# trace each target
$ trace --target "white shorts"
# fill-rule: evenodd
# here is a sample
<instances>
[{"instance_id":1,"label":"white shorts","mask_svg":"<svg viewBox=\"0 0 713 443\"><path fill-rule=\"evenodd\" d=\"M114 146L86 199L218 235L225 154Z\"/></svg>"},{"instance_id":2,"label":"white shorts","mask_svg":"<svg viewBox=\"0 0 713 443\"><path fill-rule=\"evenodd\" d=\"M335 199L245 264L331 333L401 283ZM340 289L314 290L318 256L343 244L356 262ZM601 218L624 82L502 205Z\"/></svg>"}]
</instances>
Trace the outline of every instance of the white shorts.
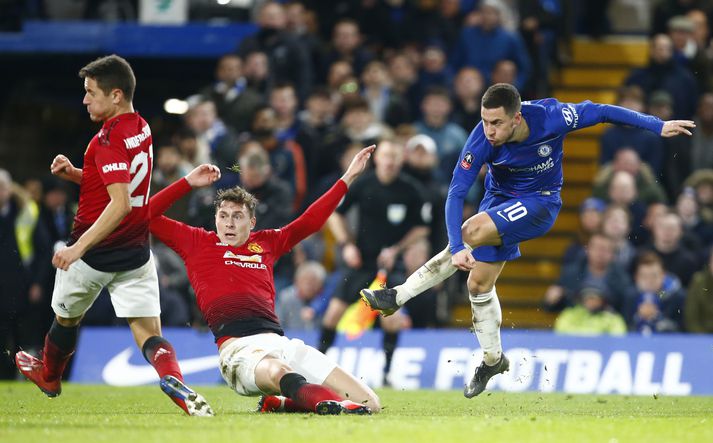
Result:
<instances>
[{"instance_id":1,"label":"white shorts","mask_svg":"<svg viewBox=\"0 0 713 443\"><path fill-rule=\"evenodd\" d=\"M308 383L322 384L330 373L336 368L337 364L312 347L304 344L302 340L289 338L273 333L263 333L236 339L220 350L219 365L222 376L231 388L241 395L252 396L266 394L257 387L255 377L255 370L257 365L264 357L268 356L280 359L296 372L305 377Z\"/></svg>"},{"instance_id":2,"label":"white shorts","mask_svg":"<svg viewBox=\"0 0 713 443\"><path fill-rule=\"evenodd\" d=\"M108 289L117 318L156 317L160 315L159 291L157 271L152 254L146 264L134 270L115 272L102 272L91 267L82 260L78 260L71 265L67 272L57 268L51 306L59 317L68 318L79 317L88 311L104 286Z\"/></svg>"}]
</instances>

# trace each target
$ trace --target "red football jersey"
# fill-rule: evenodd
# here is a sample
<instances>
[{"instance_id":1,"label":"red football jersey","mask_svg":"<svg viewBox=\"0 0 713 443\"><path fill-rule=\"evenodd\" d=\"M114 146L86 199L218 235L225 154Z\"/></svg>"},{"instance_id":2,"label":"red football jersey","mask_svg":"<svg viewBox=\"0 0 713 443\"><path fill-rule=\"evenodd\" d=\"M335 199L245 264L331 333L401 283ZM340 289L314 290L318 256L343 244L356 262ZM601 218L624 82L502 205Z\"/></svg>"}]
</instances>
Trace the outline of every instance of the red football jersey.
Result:
<instances>
[{"instance_id":1,"label":"red football jersey","mask_svg":"<svg viewBox=\"0 0 713 443\"><path fill-rule=\"evenodd\" d=\"M321 228L347 191L347 185L340 180L298 218L283 228L252 232L244 244L234 247L222 243L215 232L189 226L161 215L172 203L190 191L191 187L185 179L180 179L151 198L151 232L180 255L188 271L188 276L196 294L198 306L216 338L218 345L232 336L241 336L270 331L282 333L275 311L275 292L273 274L273 265L278 258L290 250L300 241Z\"/></svg>"},{"instance_id":2,"label":"red football jersey","mask_svg":"<svg viewBox=\"0 0 713 443\"><path fill-rule=\"evenodd\" d=\"M149 215L149 192L153 159L151 130L146 121L137 113L125 113L107 120L89 144L84 156L83 172L80 187L79 203L70 243L74 243L99 217L110 201L107 186L114 183L129 183L131 210L115 230L99 243L89 250L82 259L94 268L104 271L117 271L134 269L147 262L149 255L148 233Z\"/></svg>"}]
</instances>

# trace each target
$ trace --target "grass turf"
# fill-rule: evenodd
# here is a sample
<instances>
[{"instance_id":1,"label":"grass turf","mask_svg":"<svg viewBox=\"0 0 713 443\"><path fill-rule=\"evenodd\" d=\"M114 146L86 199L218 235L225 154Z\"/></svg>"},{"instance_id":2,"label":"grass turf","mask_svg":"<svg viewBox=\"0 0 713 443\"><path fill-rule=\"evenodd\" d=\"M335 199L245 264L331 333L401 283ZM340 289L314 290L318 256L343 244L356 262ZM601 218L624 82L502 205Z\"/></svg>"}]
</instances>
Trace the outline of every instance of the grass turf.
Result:
<instances>
[{"instance_id":1,"label":"grass turf","mask_svg":"<svg viewBox=\"0 0 713 443\"><path fill-rule=\"evenodd\" d=\"M460 441L501 442L648 442L713 442L713 397L648 397L487 392L469 401L456 391L378 391L385 409L382 413L369 416L322 417L311 414L259 414L252 412L258 399L240 397L224 386L202 386L197 388L208 400L218 416L211 418L195 418L184 416L156 386L129 388L65 384L62 396L50 400L29 382L0 382L0 442L123 442L136 443L165 441L176 442L350 442L365 443L388 442L456 442Z\"/></svg>"}]
</instances>

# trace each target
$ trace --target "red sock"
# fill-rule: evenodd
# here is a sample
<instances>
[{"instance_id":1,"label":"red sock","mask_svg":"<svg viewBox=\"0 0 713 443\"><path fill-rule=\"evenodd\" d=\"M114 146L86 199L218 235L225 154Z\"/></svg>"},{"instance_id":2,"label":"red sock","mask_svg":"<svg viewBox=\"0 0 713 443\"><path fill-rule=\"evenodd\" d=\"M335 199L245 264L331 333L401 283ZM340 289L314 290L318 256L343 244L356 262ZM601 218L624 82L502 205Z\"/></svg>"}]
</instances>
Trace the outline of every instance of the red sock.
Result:
<instances>
[{"instance_id":1,"label":"red sock","mask_svg":"<svg viewBox=\"0 0 713 443\"><path fill-rule=\"evenodd\" d=\"M183 382L182 374L176 358L174 349L170 343L162 337L156 336L149 338L145 343L142 350L145 358L154 368L161 379L168 374Z\"/></svg>"},{"instance_id":2,"label":"red sock","mask_svg":"<svg viewBox=\"0 0 713 443\"><path fill-rule=\"evenodd\" d=\"M303 384L297 391L291 399L292 399L294 406L310 412L316 412L316 405L322 401L331 400L341 401L342 399L335 393L329 389L323 386L314 384ZM287 402L285 406L287 409Z\"/></svg>"},{"instance_id":3,"label":"red sock","mask_svg":"<svg viewBox=\"0 0 713 443\"><path fill-rule=\"evenodd\" d=\"M298 412L313 412L313 409L305 408L304 408L300 406L293 400L289 398L285 398L283 406L285 412L291 412L289 413Z\"/></svg>"},{"instance_id":4,"label":"red sock","mask_svg":"<svg viewBox=\"0 0 713 443\"><path fill-rule=\"evenodd\" d=\"M61 349L55 344L52 341L49 334L45 338L45 342L43 352L43 378L48 381L53 381L61 378L66 366L74 351L68 352Z\"/></svg>"}]
</instances>

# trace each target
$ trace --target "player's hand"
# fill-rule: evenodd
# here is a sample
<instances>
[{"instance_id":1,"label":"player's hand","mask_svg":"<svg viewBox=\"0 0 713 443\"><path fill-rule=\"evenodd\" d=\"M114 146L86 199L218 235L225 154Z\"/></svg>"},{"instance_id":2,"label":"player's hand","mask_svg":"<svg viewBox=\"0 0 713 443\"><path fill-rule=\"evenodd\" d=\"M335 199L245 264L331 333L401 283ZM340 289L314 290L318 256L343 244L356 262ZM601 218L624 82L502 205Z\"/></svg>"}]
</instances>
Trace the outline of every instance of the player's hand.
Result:
<instances>
[{"instance_id":1,"label":"player's hand","mask_svg":"<svg viewBox=\"0 0 713 443\"><path fill-rule=\"evenodd\" d=\"M346 171L342 177L342 179L348 186L365 170L367 162L376 148L376 145L372 145L363 149L355 155Z\"/></svg>"},{"instance_id":2,"label":"player's hand","mask_svg":"<svg viewBox=\"0 0 713 443\"><path fill-rule=\"evenodd\" d=\"M54 158L50 168L52 174L66 180L73 181L78 169L74 167L70 160L65 156L60 154Z\"/></svg>"},{"instance_id":3,"label":"player's hand","mask_svg":"<svg viewBox=\"0 0 713 443\"><path fill-rule=\"evenodd\" d=\"M201 164L194 169L185 177L187 181L192 188L198 188L210 185L220 179L221 175L220 169L216 166L211 164Z\"/></svg>"},{"instance_id":4,"label":"player's hand","mask_svg":"<svg viewBox=\"0 0 713 443\"><path fill-rule=\"evenodd\" d=\"M359 249L352 243L348 243L343 246L342 252L342 257L346 265L352 268L360 268L362 263L361 256Z\"/></svg>"},{"instance_id":5,"label":"player's hand","mask_svg":"<svg viewBox=\"0 0 713 443\"><path fill-rule=\"evenodd\" d=\"M662 129L661 136L667 138L682 134L690 136L693 134L688 130L696 127L695 122L688 120L671 120L664 122Z\"/></svg>"},{"instance_id":6,"label":"player's hand","mask_svg":"<svg viewBox=\"0 0 713 443\"><path fill-rule=\"evenodd\" d=\"M451 261L454 266L458 269L464 271L469 271L475 268L476 262L471 253L471 251L466 248L458 252L452 256Z\"/></svg>"},{"instance_id":7,"label":"player's hand","mask_svg":"<svg viewBox=\"0 0 713 443\"><path fill-rule=\"evenodd\" d=\"M69 269L70 265L82 257L83 253L76 244L71 246L63 248L57 251L54 255L52 261L52 265L59 269L66 271Z\"/></svg>"},{"instance_id":8,"label":"player's hand","mask_svg":"<svg viewBox=\"0 0 713 443\"><path fill-rule=\"evenodd\" d=\"M398 249L395 247L391 247L387 248L383 248L377 258L377 263L379 267L391 271L395 263L398 253Z\"/></svg>"}]
</instances>

